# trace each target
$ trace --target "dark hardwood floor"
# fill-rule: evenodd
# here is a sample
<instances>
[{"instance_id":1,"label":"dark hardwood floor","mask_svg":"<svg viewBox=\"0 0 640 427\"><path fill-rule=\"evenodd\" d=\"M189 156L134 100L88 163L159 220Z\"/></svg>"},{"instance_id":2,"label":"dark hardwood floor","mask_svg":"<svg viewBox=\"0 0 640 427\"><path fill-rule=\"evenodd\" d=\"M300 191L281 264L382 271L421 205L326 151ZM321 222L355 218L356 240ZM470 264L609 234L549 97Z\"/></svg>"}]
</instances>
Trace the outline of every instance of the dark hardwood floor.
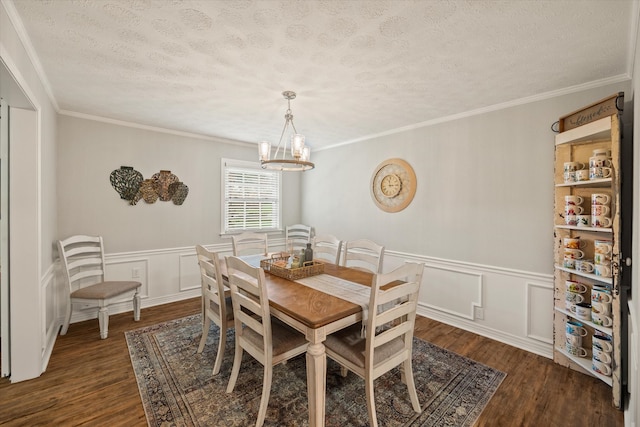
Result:
<instances>
[{"instance_id":1,"label":"dark hardwood floor","mask_svg":"<svg viewBox=\"0 0 640 427\"><path fill-rule=\"evenodd\" d=\"M143 309L140 322L133 322L131 313L110 316L109 339L100 340L97 320L72 324L67 335L58 337L47 370L39 378L11 385L7 379L0 380L0 424L10 426L146 426L146 420L129 357L124 331L129 330L196 313L200 311L200 300L196 298L179 302ZM478 426L561 426L565 427L604 426L624 426L623 414L611 406L611 389L599 380L554 364L551 360L527 352L420 316L416 326L416 336L502 371L508 374L479 419Z\"/></svg>"}]
</instances>

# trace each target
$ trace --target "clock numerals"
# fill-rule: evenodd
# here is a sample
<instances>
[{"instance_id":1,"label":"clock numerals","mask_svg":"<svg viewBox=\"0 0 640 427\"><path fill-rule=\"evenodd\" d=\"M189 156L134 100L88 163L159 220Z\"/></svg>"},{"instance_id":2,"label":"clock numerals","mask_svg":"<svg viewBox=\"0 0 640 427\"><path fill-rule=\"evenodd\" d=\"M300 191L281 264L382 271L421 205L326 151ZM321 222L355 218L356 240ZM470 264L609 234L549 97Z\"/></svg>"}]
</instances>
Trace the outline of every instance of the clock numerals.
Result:
<instances>
[{"instance_id":1,"label":"clock numerals","mask_svg":"<svg viewBox=\"0 0 640 427\"><path fill-rule=\"evenodd\" d=\"M389 197L394 197L398 195L401 191L402 185L401 181L397 175L393 174L389 174L382 179L381 184L381 190L384 196Z\"/></svg>"}]
</instances>

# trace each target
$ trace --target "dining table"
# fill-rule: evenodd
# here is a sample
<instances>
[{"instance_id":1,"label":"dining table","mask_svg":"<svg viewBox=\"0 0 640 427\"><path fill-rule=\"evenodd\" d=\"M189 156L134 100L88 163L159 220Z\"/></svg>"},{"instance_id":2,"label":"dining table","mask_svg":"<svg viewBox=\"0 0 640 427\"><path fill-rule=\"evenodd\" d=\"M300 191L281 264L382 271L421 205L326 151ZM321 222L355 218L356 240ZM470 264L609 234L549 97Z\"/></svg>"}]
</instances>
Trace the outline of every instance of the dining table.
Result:
<instances>
[{"instance_id":1,"label":"dining table","mask_svg":"<svg viewBox=\"0 0 640 427\"><path fill-rule=\"evenodd\" d=\"M364 305L344 296L339 297L329 290L322 291L317 287L312 287L302 284L306 280L294 281L272 274L265 270L265 277L271 315L302 333L309 342L306 353L306 361L309 419L309 427L323 427L325 422L326 370L327 365L325 347L323 343L328 335L362 320ZM320 276L351 286L362 285L364 290L369 294L373 273L328 263L324 263L324 271ZM252 255L239 257L255 267L260 265L260 261L269 257L264 255ZM221 270L223 277L227 280L226 262L221 262Z\"/></svg>"}]
</instances>

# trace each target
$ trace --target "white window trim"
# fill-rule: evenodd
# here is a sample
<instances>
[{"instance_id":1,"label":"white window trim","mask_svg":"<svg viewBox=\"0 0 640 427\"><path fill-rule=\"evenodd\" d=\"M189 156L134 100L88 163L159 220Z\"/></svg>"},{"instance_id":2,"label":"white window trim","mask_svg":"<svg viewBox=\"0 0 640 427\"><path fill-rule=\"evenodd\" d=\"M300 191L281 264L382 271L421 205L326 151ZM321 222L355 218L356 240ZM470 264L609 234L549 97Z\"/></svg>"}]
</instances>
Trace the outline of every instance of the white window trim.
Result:
<instances>
[{"instance_id":1,"label":"white window trim","mask_svg":"<svg viewBox=\"0 0 640 427\"><path fill-rule=\"evenodd\" d=\"M222 158L221 161L221 204L220 202L221 210L221 236L237 234L247 231L259 233L265 233L278 231L282 231L282 172L271 170L267 171L261 168L260 164L256 162ZM227 228L225 211L226 207L226 186L225 173L227 167L235 167L247 169L252 169L263 172L275 173L278 178L278 208L277 227L261 229L246 229L229 231Z\"/></svg>"}]
</instances>

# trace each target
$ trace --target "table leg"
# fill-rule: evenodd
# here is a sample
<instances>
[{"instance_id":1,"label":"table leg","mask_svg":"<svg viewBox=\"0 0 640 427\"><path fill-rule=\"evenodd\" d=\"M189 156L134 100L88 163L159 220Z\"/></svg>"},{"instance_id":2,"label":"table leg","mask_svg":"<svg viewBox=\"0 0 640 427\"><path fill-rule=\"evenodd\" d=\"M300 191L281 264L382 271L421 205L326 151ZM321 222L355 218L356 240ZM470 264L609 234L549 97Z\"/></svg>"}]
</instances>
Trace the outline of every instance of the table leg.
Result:
<instances>
[{"instance_id":1,"label":"table leg","mask_svg":"<svg viewBox=\"0 0 640 427\"><path fill-rule=\"evenodd\" d=\"M306 353L307 378L308 394L309 418L309 427L324 427L325 423L325 405L326 383L326 358L325 345L321 343L310 343Z\"/></svg>"}]
</instances>

